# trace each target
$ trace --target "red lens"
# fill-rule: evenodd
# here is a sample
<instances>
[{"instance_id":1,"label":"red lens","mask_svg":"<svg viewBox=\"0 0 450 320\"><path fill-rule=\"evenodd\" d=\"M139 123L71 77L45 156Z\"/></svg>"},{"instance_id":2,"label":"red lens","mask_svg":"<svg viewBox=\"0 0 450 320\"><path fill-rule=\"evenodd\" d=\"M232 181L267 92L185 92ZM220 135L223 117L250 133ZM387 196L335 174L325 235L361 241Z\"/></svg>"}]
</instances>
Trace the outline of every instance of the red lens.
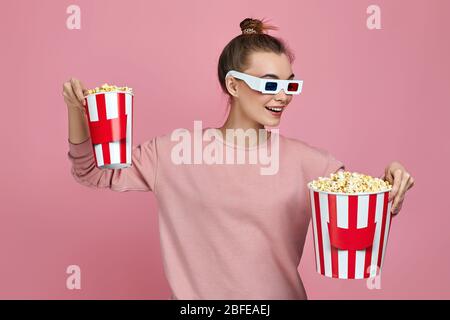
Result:
<instances>
[{"instance_id":1,"label":"red lens","mask_svg":"<svg viewBox=\"0 0 450 320\"><path fill-rule=\"evenodd\" d=\"M298 83L289 83L288 86L288 91L297 91L298 89Z\"/></svg>"}]
</instances>

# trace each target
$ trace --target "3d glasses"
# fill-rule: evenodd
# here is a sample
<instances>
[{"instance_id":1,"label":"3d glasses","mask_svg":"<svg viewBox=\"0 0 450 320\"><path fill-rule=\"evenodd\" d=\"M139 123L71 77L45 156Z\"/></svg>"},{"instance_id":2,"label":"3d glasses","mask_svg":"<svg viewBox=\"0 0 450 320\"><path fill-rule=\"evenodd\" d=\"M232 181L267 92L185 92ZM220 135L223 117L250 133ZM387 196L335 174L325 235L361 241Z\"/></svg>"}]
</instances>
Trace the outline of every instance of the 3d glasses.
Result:
<instances>
[{"instance_id":1,"label":"3d glasses","mask_svg":"<svg viewBox=\"0 0 450 320\"><path fill-rule=\"evenodd\" d=\"M279 93L282 88L286 94L300 94L301 90L302 90L303 80L284 80L272 79L260 78L253 76L240 72L234 70L230 70L225 77L232 76L238 79L245 81L248 86L254 90L258 91L264 94L275 94Z\"/></svg>"}]
</instances>

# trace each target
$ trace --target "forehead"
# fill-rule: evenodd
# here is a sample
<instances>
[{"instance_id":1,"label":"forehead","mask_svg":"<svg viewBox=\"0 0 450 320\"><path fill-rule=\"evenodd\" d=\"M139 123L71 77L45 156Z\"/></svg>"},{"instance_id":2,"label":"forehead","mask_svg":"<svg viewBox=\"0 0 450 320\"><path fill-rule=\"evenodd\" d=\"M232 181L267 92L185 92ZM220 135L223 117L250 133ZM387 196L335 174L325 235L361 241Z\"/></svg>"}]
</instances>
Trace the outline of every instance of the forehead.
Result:
<instances>
[{"instance_id":1,"label":"forehead","mask_svg":"<svg viewBox=\"0 0 450 320\"><path fill-rule=\"evenodd\" d=\"M249 57L248 64L248 68L244 72L257 76L261 76L265 74L274 74L278 75L282 79L286 79L293 73L291 65L288 58L285 54L278 54L271 52L253 52Z\"/></svg>"}]
</instances>

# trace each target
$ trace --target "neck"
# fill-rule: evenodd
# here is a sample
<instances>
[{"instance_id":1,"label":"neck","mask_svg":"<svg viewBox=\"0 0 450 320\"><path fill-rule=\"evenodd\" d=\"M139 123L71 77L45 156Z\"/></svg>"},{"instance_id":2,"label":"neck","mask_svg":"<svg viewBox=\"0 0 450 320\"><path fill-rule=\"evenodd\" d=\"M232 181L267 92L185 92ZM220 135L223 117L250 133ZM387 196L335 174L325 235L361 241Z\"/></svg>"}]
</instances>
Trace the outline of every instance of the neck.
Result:
<instances>
[{"instance_id":1,"label":"neck","mask_svg":"<svg viewBox=\"0 0 450 320\"><path fill-rule=\"evenodd\" d=\"M233 144L241 146L242 142L239 141L236 136L227 137L226 132L227 129L234 129L232 130L241 129L245 131L249 129L253 129L256 133L257 141L248 141L251 139L245 139L245 146L246 148L255 146L256 144L261 145L259 144L265 143L266 139L269 139L271 134L269 130L267 134L267 138L263 136L261 140L259 134L260 130L265 130L264 125L250 119L240 112L240 108L235 107L237 106L232 106L228 117L224 124L220 128L216 128L221 131L223 137L229 142Z\"/></svg>"}]
</instances>

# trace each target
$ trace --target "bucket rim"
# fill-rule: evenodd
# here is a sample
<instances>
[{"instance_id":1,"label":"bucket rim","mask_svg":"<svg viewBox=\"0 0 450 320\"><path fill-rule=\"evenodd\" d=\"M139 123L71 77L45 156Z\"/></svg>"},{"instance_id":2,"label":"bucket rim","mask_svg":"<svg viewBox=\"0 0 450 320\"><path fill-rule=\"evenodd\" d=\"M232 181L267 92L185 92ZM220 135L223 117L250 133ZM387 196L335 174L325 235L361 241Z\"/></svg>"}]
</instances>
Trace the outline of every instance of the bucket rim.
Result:
<instances>
[{"instance_id":1,"label":"bucket rim","mask_svg":"<svg viewBox=\"0 0 450 320\"><path fill-rule=\"evenodd\" d=\"M324 191L315 189L311 187L311 185L312 181L308 183L307 186L310 190L311 191L313 191L326 194L330 194L346 196L357 196L364 195L379 194L383 194L392 190L392 186L389 188L382 191L374 192L368 192L350 193L332 192Z\"/></svg>"},{"instance_id":2,"label":"bucket rim","mask_svg":"<svg viewBox=\"0 0 450 320\"><path fill-rule=\"evenodd\" d=\"M86 99L89 96L94 96L99 94L114 93L122 93L129 94L133 96L134 96L134 93L128 91L118 90L114 90L105 92L92 93L84 96Z\"/></svg>"}]
</instances>

